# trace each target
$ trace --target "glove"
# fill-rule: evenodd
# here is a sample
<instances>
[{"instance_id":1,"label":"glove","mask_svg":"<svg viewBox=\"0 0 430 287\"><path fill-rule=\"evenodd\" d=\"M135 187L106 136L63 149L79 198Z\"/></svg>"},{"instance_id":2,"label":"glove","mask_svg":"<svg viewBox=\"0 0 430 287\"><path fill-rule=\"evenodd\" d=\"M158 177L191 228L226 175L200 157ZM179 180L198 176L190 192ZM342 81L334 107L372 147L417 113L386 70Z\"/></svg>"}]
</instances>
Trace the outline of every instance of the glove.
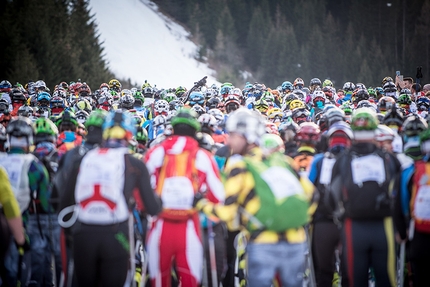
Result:
<instances>
[{"instance_id":1,"label":"glove","mask_svg":"<svg viewBox=\"0 0 430 287\"><path fill-rule=\"evenodd\" d=\"M194 197L193 203L193 207L200 211L203 209L207 202L207 200L208 199L204 198L203 193L199 192L197 192Z\"/></svg>"},{"instance_id":2,"label":"glove","mask_svg":"<svg viewBox=\"0 0 430 287\"><path fill-rule=\"evenodd\" d=\"M26 252L30 250L30 242L29 238L27 234L25 234L24 237L25 238L24 243L20 245L15 240L15 243L20 255L22 255Z\"/></svg>"}]
</instances>

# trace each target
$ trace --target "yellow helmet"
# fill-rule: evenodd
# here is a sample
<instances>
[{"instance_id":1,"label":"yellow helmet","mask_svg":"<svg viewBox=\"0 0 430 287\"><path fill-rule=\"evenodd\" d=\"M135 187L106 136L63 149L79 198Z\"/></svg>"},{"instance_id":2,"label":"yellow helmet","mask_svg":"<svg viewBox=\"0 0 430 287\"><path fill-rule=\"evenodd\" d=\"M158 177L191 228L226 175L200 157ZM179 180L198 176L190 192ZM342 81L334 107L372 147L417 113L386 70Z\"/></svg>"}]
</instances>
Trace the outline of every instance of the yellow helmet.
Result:
<instances>
[{"instance_id":1,"label":"yellow helmet","mask_svg":"<svg viewBox=\"0 0 430 287\"><path fill-rule=\"evenodd\" d=\"M290 110L292 110L298 108L305 108L305 104L300 100L296 99L296 100L291 101L289 106Z\"/></svg>"}]
</instances>

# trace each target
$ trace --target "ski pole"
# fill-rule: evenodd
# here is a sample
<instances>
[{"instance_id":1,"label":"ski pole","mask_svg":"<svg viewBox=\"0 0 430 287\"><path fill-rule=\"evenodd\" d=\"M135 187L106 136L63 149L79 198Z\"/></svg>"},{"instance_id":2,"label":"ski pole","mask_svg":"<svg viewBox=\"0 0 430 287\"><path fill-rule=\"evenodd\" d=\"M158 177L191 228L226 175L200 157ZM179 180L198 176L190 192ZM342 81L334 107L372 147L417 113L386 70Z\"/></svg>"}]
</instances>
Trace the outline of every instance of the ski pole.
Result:
<instances>
[{"instance_id":1,"label":"ski pole","mask_svg":"<svg viewBox=\"0 0 430 287\"><path fill-rule=\"evenodd\" d=\"M212 282L212 286L214 287L218 286L217 277L216 259L215 254L215 249L214 236L212 222L209 218L207 218L208 234L209 252L210 258L211 272Z\"/></svg>"},{"instance_id":2,"label":"ski pole","mask_svg":"<svg viewBox=\"0 0 430 287\"><path fill-rule=\"evenodd\" d=\"M398 286L401 287L403 286L404 280L404 275L405 257L405 242L402 242L400 246L400 250L399 261L400 259L399 265L399 269L398 274L399 278L398 279Z\"/></svg>"},{"instance_id":3,"label":"ski pole","mask_svg":"<svg viewBox=\"0 0 430 287\"><path fill-rule=\"evenodd\" d=\"M306 233L308 249L308 267L310 271L309 280L310 278L310 287L317 287L316 282L313 263L312 257L311 246L311 239L310 234L308 230L309 227L304 227Z\"/></svg>"}]
</instances>

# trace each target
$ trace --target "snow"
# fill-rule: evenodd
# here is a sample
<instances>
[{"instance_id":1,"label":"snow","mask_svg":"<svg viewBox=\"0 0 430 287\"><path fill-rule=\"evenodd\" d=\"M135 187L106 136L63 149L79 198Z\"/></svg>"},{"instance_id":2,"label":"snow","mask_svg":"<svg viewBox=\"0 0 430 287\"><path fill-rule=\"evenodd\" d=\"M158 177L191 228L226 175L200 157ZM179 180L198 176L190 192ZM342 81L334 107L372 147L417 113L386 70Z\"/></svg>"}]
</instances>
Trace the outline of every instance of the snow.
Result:
<instances>
[{"instance_id":1,"label":"snow","mask_svg":"<svg viewBox=\"0 0 430 287\"><path fill-rule=\"evenodd\" d=\"M193 83L208 75L207 84L219 83L213 75L217 74L205 64L194 59L199 47L189 40L190 34L180 25L174 22L159 12L156 4L148 0L89 0L90 15L95 15L95 20L105 56L110 70L119 78L126 79L130 78L132 83L137 83L139 87L147 80L150 84L159 88L174 88L179 86L192 87Z\"/></svg>"}]
</instances>

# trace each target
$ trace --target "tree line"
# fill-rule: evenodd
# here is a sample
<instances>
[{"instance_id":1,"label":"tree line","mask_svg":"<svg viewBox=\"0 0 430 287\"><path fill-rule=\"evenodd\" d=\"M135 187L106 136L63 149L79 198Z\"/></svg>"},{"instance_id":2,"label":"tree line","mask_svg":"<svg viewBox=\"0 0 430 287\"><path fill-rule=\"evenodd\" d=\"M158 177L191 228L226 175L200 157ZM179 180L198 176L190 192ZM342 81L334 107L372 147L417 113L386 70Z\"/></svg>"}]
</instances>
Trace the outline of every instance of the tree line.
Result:
<instances>
[{"instance_id":1,"label":"tree line","mask_svg":"<svg viewBox=\"0 0 430 287\"><path fill-rule=\"evenodd\" d=\"M360 82L374 86L379 86L383 77L395 75L395 71L400 70L403 75L415 78L417 65L423 67L423 81L430 81L430 0L407 1L403 0L372 1L352 0L304 0L300 1L288 0L155 0L161 11L171 16L190 29L196 42L200 44L200 57L207 60L218 71L218 80L238 83L242 83L241 72L246 70L252 73L253 77L249 79L265 83L273 88L286 80L292 81L297 77L302 77L307 84L313 76L323 79L330 78L339 88L345 81Z\"/></svg>"}]
</instances>

